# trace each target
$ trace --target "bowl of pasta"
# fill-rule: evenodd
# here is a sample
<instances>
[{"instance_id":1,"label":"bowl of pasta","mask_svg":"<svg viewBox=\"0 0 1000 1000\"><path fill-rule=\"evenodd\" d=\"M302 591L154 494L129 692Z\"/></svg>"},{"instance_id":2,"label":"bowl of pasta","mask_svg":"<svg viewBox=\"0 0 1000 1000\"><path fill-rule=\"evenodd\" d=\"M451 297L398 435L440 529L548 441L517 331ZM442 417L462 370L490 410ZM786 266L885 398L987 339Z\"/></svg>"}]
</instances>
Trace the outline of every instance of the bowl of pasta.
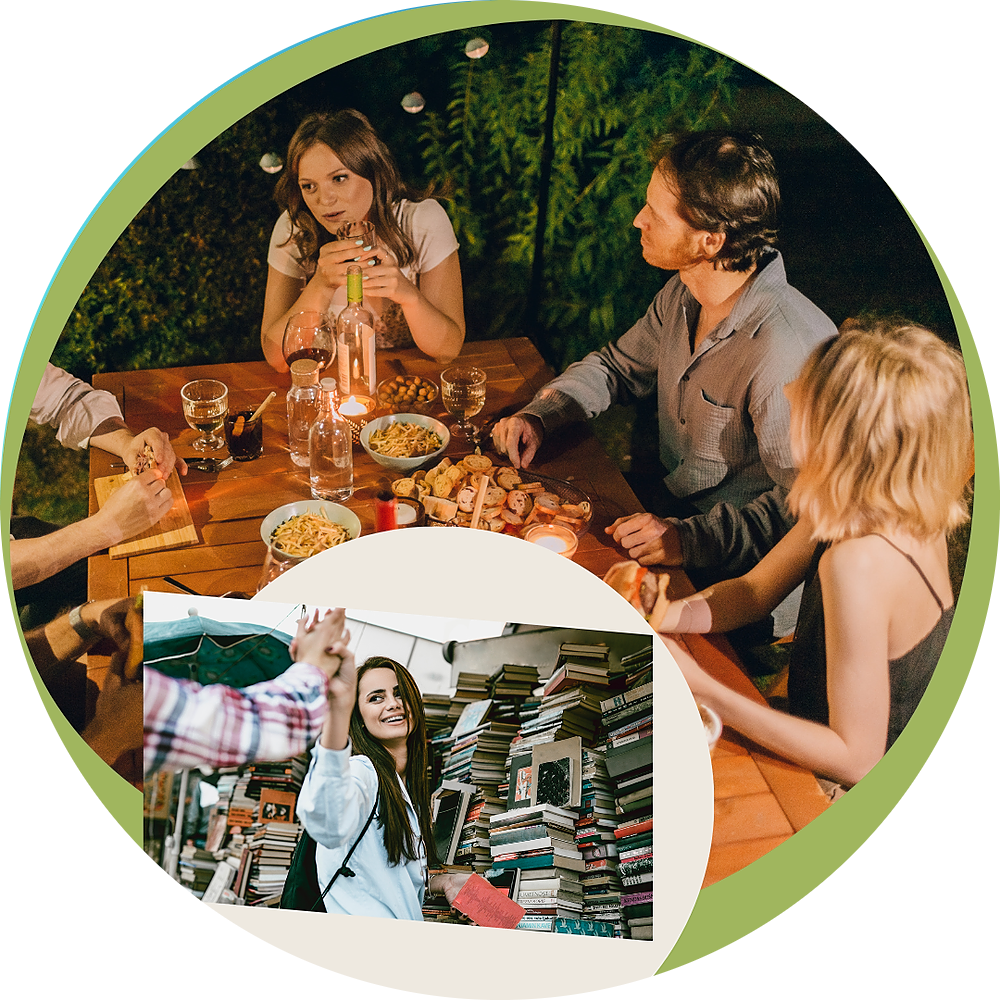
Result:
<instances>
[{"instance_id":1,"label":"bowl of pasta","mask_svg":"<svg viewBox=\"0 0 1000 1000\"><path fill-rule=\"evenodd\" d=\"M326 500L301 500L279 507L265 517L261 525L261 535L264 542L284 555L293 558L306 558L319 552L358 537L361 533L361 524L357 515L345 506Z\"/></svg>"},{"instance_id":2,"label":"bowl of pasta","mask_svg":"<svg viewBox=\"0 0 1000 1000\"><path fill-rule=\"evenodd\" d=\"M439 460L449 445L450 433L446 425L432 417L415 413L400 413L376 418L365 425L360 434L361 443L368 455L383 467L399 472L409 472L415 470L426 463Z\"/></svg>"}]
</instances>

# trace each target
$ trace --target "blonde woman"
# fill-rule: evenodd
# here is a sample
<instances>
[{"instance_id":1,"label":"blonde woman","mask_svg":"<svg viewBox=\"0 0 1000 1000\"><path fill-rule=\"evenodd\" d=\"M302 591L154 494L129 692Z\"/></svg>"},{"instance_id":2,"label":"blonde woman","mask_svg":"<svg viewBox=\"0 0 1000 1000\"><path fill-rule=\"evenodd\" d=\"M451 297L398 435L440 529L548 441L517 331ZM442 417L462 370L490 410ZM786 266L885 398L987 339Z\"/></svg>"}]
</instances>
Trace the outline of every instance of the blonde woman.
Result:
<instances>
[{"instance_id":1,"label":"blonde woman","mask_svg":"<svg viewBox=\"0 0 1000 1000\"><path fill-rule=\"evenodd\" d=\"M806 582L789 669L789 714L753 702L706 675L680 641L664 637L697 699L718 712L725 723L763 746L843 785L853 785L878 762L909 720L927 686L948 635L954 608L948 568L946 533L967 519L965 491L974 456L970 406L963 359L928 331L913 326L876 324L864 329L852 328L814 350L798 379L785 388L791 404L792 449L800 471L788 500L799 522L749 574L719 584L683 601L660 602L649 620L660 633L727 631L770 612L801 580Z\"/></svg>"}]
</instances>

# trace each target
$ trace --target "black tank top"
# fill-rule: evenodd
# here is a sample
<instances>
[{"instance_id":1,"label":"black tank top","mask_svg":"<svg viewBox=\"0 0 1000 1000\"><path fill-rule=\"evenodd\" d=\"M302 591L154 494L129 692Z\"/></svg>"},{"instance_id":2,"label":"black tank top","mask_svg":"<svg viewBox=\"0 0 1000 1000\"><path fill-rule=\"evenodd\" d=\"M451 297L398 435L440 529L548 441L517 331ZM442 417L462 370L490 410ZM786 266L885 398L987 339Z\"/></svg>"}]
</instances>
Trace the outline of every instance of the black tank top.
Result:
<instances>
[{"instance_id":1,"label":"black tank top","mask_svg":"<svg viewBox=\"0 0 1000 1000\"><path fill-rule=\"evenodd\" d=\"M829 708L827 699L825 625L818 565L829 544L822 544L817 547L807 575L790 659L788 681L789 708L793 715L829 725ZM931 631L913 647L897 659L889 661L890 703L886 749L891 747L915 710L930 680L941 654L953 620L954 606L946 609L916 561L883 535L877 535L904 556L914 567L941 609L941 615Z\"/></svg>"}]
</instances>

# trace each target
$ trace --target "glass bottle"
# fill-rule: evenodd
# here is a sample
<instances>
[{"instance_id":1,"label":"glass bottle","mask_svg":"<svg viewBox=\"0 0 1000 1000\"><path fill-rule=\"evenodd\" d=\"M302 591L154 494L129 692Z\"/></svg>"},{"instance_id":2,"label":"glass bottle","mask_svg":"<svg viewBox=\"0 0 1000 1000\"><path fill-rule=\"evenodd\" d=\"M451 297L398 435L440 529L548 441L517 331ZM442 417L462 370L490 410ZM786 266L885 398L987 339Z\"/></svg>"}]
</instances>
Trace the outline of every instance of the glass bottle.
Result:
<instances>
[{"instance_id":1,"label":"glass bottle","mask_svg":"<svg viewBox=\"0 0 1000 1000\"><path fill-rule=\"evenodd\" d=\"M376 389L374 316L363 302L362 269L359 265L353 264L347 268L347 288L348 304L340 313L337 319L337 355L340 393L346 398L351 395L374 397Z\"/></svg>"},{"instance_id":2,"label":"glass bottle","mask_svg":"<svg viewBox=\"0 0 1000 1000\"><path fill-rule=\"evenodd\" d=\"M320 382L321 400L318 415L309 432L309 459L311 494L314 499L341 500L349 498L353 492L353 469L352 438L349 425L339 413L337 407L338 402L337 381L327 377Z\"/></svg>"},{"instance_id":3,"label":"glass bottle","mask_svg":"<svg viewBox=\"0 0 1000 1000\"><path fill-rule=\"evenodd\" d=\"M316 360L301 359L293 362L290 367L292 385L286 396L286 406L288 422L288 442L292 460L297 466L309 467L309 431L318 414L321 395L319 383L319 364Z\"/></svg>"}]
</instances>

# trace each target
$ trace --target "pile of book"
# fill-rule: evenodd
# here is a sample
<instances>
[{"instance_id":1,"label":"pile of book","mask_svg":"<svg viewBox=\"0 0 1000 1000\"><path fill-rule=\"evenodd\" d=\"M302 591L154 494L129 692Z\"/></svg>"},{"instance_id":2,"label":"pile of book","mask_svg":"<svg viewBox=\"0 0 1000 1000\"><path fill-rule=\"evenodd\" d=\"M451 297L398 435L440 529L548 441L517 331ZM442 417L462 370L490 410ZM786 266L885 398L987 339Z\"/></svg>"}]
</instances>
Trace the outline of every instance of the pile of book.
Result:
<instances>
[{"instance_id":1,"label":"pile of book","mask_svg":"<svg viewBox=\"0 0 1000 1000\"><path fill-rule=\"evenodd\" d=\"M622 657L618 663L612 665L609 671L609 682L613 688L622 687L628 689L645 683L652 680L653 672L653 664L652 639L649 644L632 653Z\"/></svg>"},{"instance_id":2,"label":"pile of book","mask_svg":"<svg viewBox=\"0 0 1000 1000\"><path fill-rule=\"evenodd\" d=\"M202 898L216 871L219 862L214 853L197 847L190 843L183 846L178 859L177 872L180 883L194 893L198 898Z\"/></svg>"},{"instance_id":3,"label":"pile of book","mask_svg":"<svg viewBox=\"0 0 1000 1000\"><path fill-rule=\"evenodd\" d=\"M621 909L621 885L618 873L618 852L615 832L617 825L613 786L608 775L603 751L584 749L582 755L582 791L580 817L576 825L575 840L587 865L581 879L584 892L583 918L609 926L594 931L609 936L624 936L624 927ZM571 933L587 933L578 929Z\"/></svg>"},{"instance_id":4,"label":"pile of book","mask_svg":"<svg viewBox=\"0 0 1000 1000\"><path fill-rule=\"evenodd\" d=\"M451 698L448 717L449 724L455 724L461 716L466 706L471 703L485 700L489 698L488 682L488 675L463 671L458 674L455 694Z\"/></svg>"},{"instance_id":5,"label":"pile of book","mask_svg":"<svg viewBox=\"0 0 1000 1000\"><path fill-rule=\"evenodd\" d=\"M449 719L449 715L452 699L448 694L422 693L422 701L424 709L426 728L428 738L432 738L436 734L446 729L450 730L453 724Z\"/></svg>"},{"instance_id":6,"label":"pile of book","mask_svg":"<svg viewBox=\"0 0 1000 1000\"><path fill-rule=\"evenodd\" d=\"M279 902L294 850L301 833L300 823L269 822L255 825L245 843L241 855L244 870L240 872L242 884L235 887L236 895L244 897L246 905L275 906Z\"/></svg>"},{"instance_id":7,"label":"pile of book","mask_svg":"<svg viewBox=\"0 0 1000 1000\"><path fill-rule=\"evenodd\" d=\"M492 882L497 873L509 869L518 869L518 884L513 898L527 911L518 925L519 929L553 932L557 918L581 919L583 909L583 890L579 877L585 869L585 862L575 842L575 825L579 815L577 810L543 804L513 809L492 817L490 821L490 850L493 866L486 876Z\"/></svg>"},{"instance_id":8,"label":"pile of book","mask_svg":"<svg viewBox=\"0 0 1000 1000\"><path fill-rule=\"evenodd\" d=\"M499 721L520 724L522 708L526 700L533 698L533 690L538 686L538 669L531 666L503 665L489 677L489 696L493 702L493 718Z\"/></svg>"},{"instance_id":9,"label":"pile of book","mask_svg":"<svg viewBox=\"0 0 1000 1000\"><path fill-rule=\"evenodd\" d=\"M621 885L621 914L627 925L631 937L650 939L652 931L652 879L653 687L652 680L632 686L602 702L602 719L606 734L605 764L613 790L617 820L615 835L618 858L617 872Z\"/></svg>"}]
</instances>

